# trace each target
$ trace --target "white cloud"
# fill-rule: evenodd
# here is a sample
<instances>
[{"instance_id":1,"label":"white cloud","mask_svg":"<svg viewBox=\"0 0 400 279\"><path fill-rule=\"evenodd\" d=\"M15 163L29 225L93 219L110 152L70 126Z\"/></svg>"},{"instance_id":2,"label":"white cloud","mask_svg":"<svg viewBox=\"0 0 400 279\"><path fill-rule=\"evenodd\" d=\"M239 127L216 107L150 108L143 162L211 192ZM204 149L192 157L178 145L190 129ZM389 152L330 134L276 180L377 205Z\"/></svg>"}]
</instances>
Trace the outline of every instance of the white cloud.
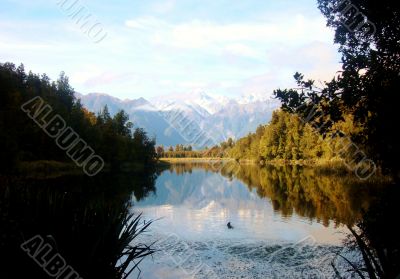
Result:
<instances>
[{"instance_id":1,"label":"white cloud","mask_svg":"<svg viewBox=\"0 0 400 279\"><path fill-rule=\"evenodd\" d=\"M208 21L196 20L175 24L170 24L154 17L144 17L126 21L126 26L137 29L145 29L150 32L148 37L153 44L165 45L180 48L189 48L198 49L203 48L230 47L234 46L236 54L240 54L249 55L249 47L244 48L245 43L255 43L264 44L276 42L290 42L297 44L308 41L312 38L318 38L323 41L332 40L332 33L326 28L322 17L314 18L307 18L301 15L298 15L293 18L285 21L274 22L270 21L258 22L244 22L224 24Z\"/></svg>"},{"instance_id":2,"label":"white cloud","mask_svg":"<svg viewBox=\"0 0 400 279\"><path fill-rule=\"evenodd\" d=\"M229 53L230 54L252 58L259 58L263 56L262 53L259 52L253 48L243 44L237 43L235 44L230 44L225 47L225 51Z\"/></svg>"},{"instance_id":3,"label":"white cloud","mask_svg":"<svg viewBox=\"0 0 400 279\"><path fill-rule=\"evenodd\" d=\"M165 22L154 17L148 16L144 17L142 17L135 19L130 20L126 20L125 23L126 26L134 29L145 30L151 30L164 29L169 28L169 25Z\"/></svg>"},{"instance_id":4,"label":"white cloud","mask_svg":"<svg viewBox=\"0 0 400 279\"><path fill-rule=\"evenodd\" d=\"M61 14L55 20L36 20L4 19L0 20L0 51L4 59L17 63L24 62L27 67L35 72L47 72L54 80L62 69L70 76L71 83L80 93L97 91L106 92L122 98L156 96L162 93L176 92L181 93L190 92L199 88L207 91L225 95L255 93L265 94L275 88L289 86L294 71L301 71L310 78L323 79L332 75L338 67L339 60L332 45L333 33L325 27L325 21L322 16L316 17L296 15L289 11L275 13L273 17L242 17L228 18L221 15L220 20L202 13L195 14L200 19L177 22L166 19L190 18L185 16L163 15L171 10L175 14L179 7L173 0L157 0L152 2L143 10L154 16L140 16L127 20L121 25L119 19L107 23L108 38L99 44L94 44L67 18ZM54 12L59 12L55 5ZM120 18L128 18L126 14Z\"/></svg>"}]
</instances>

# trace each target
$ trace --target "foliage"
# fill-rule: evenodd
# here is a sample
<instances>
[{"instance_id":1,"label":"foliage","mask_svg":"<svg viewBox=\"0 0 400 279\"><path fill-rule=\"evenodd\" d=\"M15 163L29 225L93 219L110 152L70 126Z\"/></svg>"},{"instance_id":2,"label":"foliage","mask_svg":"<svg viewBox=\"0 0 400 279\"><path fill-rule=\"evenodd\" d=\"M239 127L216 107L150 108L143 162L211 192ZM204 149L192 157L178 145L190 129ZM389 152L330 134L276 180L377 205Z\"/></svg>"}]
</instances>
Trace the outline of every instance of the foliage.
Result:
<instances>
[{"instance_id":1,"label":"foliage","mask_svg":"<svg viewBox=\"0 0 400 279\"><path fill-rule=\"evenodd\" d=\"M210 172L217 172L230 180L234 178L243 182L251 192L256 192L258 196L270 200L274 210L287 218L294 214L317 221L327 226L333 223L337 225L342 224L352 225L359 221L363 213L384 188L385 179L381 178L375 181L369 181L367 186L351 174L344 172L328 172L318 167L306 167L294 165L286 165L282 166L272 165L261 166L254 164L240 164L233 161L224 162L220 161L212 162L193 161L193 162L179 162L170 164L170 170L179 175L201 169Z\"/></svg>"},{"instance_id":2,"label":"foliage","mask_svg":"<svg viewBox=\"0 0 400 279\"><path fill-rule=\"evenodd\" d=\"M222 142L222 143L211 148L207 148L207 147L202 150L193 150L193 147L191 145L185 146L181 144L176 145L175 150L171 145L168 149L168 151L164 151L164 149L158 149L160 152L160 157L167 158L222 158L227 157L227 152L233 145L233 139L229 138L226 142Z\"/></svg>"},{"instance_id":3,"label":"foliage","mask_svg":"<svg viewBox=\"0 0 400 279\"><path fill-rule=\"evenodd\" d=\"M355 14L356 9L350 9L344 15L338 8L339 0L318 0L319 8L327 19L327 25L335 29L335 43L339 44L339 50L342 56L342 71L329 82L322 83L322 88L317 88L312 80L305 81L303 75L296 73L295 78L300 88L296 89L275 90L275 94L283 103L282 108L287 111L297 113L320 125L325 123L320 132L324 134L335 129L334 124L344 119L344 115L351 115L354 119L355 123L363 129L356 135L351 135L353 141L362 146L368 156L380 165L383 170L395 177L399 178L399 134L394 131L398 114L397 106L399 102L400 75L400 14L399 5L394 1L385 1L355 0L350 2L367 18L362 17L363 22L367 19L373 23L373 28L347 28L343 23L356 27L352 22L361 14ZM310 115L311 110L317 112Z\"/></svg>"},{"instance_id":4,"label":"foliage","mask_svg":"<svg viewBox=\"0 0 400 279\"><path fill-rule=\"evenodd\" d=\"M13 176L0 176L0 258L3 264L0 274L0 278L45 278L45 273L34 260L27 256L19 247L22 243L33 236L38 234L44 237L50 236L57 251L83 278L127 278L132 269L136 267L145 256L154 253L152 246L142 244L140 237L149 228L151 221L145 222L140 214L132 212L132 192L138 201L155 191L155 181L158 175L151 171L136 173L101 173L93 177L89 177L82 175L67 175L54 178L39 179L25 178Z\"/></svg>"},{"instance_id":5,"label":"foliage","mask_svg":"<svg viewBox=\"0 0 400 279\"><path fill-rule=\"evenodd\" d=\"M39 96L44 99L56 113L60 115L73 130L83 139L104 159L105 163L115 169L126 163L138 163L144 165L153 164L156 156L154 149L155 141L150 139L144 131L138 128L132 133L133 124L129 120L128 115L122 110L112 117L109 112L107 106L96 115L82 107L81 101L76 99L73 88L69 84L68 77L62 72L57 82L52 81L44 74L40 76L31 72L26 74L22 64L18 67L11 63L0 64L0 143L2 147L0 154L0 171L14 171L20 162L44 160L52 161L71 162L64 152L55 144L53 139L47 136L21 109L21 105L34 97Z\"/></svg>"},{"instance_id":6,"label":"foliage","mask_svg":"<svg viewBox=\"0 0 400 279\"><path fill-rule=\"evenodd\" d=\"M258 127L256 132L238 140L228 152L231 157L237 160L251 160L263 163L263 162L277 159L288 160L307 160L330 159L335 158L332 142L325 141L321 136L319 136L309 124L305 123L297 116L279 110L273 113L271 122L267 125Z\"/></svg>"},{"instance_id":7,"label":"foliage","mask_svg":"<svg viewBox=\"0 0 400 279\"><path fill-rule=\"evenodd\" d=\"M398 189L400 176L399 149L400 135L395 130L397 126L400 82L400 7L396 1L386 0L382 1L360 0L347 1L335 0L318 0L319 8L327 20L327 25L335 30L335 43L339 45L339 50L342 56L342 70L331 81L323 83L318 89L313 80L305 80L303 75L297 72L294 76L299 88L278 90L273 93L282 101L282 109L288 112L297 114L319 127L318 132L328 138L330 133L342 132L336 125L347 117L351 117L357 132L347 133L356 144L387 174L393 178L395 192L386 196L366 212L355 228L349 227L354 245L362 254L364 265L360 268L346 258L352 271L364 279L367 273L369 278L395 278L399 273L399 247L398 238L390 226L396 217L392 216L398 209ZM349 4L353 5L348 9L340 8Z\"/></svg>"}]
</instances>

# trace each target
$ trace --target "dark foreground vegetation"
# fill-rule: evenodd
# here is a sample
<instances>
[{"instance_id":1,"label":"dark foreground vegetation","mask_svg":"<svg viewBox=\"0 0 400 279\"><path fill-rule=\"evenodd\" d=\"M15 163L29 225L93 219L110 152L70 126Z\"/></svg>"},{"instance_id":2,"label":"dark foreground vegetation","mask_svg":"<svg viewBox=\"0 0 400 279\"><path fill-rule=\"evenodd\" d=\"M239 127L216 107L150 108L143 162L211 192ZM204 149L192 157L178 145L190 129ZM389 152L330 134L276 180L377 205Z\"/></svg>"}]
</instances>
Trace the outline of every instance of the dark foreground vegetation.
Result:
<instances>
[{"instance_id":1,"label":"dark foreground vegetation","mask_svg":"<svg viewBox=\"0 0 400 279\"><path fill-rule=\"evenodd\" d=\"M154 184L157 174L151 171L149 172L112 174L104 173L91 178L81 174L42 179L5 176L0 176L0 257L1 263L0 278L51 278L37 262L21 249L22 244L33 237L38 235L45 239L54 249L53 253L58 252L72 268L83 278L126 278L129 274L144 257L155 252L151 247L140 244L139 235L147 230L151 222L145 222L140 218L140 213L132 210L132 192L138 201L154 191ZM64 278L76 278L72 275Z\"/></svg>"},{"instance_id":2,"label":"dark foreground vegetation","mask_svg":"<svg viewBox=\"0 0 400 279\"><path fill-rule=\"evenodd\" d=\"M30 72L26 74L23 65L17 67L11 63L0 64L0 258L1 265L0 278L49 278L50 265L46 269L22 250L21 245L36 236L43 238L52 248L50 254L38 256L36 260L49 263L52 256L58 253L72 269L66 271L60 278L87 278L126 278L144 257L153 253L152 247L140 244L138 238L141 233L145 232L151 223L142 220L140 213L132 211L132 192L138 200L154 190L154 182L157 176L156 166L155 141L149 138L141 128L134 129L125 112L121 111L112 117L109 113L107 107L95 114L86 110L75 96L66 76L62 73L57 81L53 82L44 74L39 76ZM65 121L66 125L74 130L105 163L104 169L95 176L91 177L85 175L79 165L32 119L20 108L24 103L38 97ZM85 153L75 149L77 158Z\"/></svg>"},{"instance_id":3,"label":"dark foreground vegetation","mask_svg":"<svg viewBox=\"0 0 400 279\"><path fill-rule=\"evenodd\" d=\"M339 188L336 194L334 182L327 191L318 184L307 183L295 169L285 172L285 176L266 171L251 173L244 171L234 174L251 185L255 185L261 194L274 193L274 207L281 207L280 199L291 199L296 208L296 199L307 198L311 203L309 208L297 207L306 216L308 210L315 210L317 215L320 206L342 217L352 233L347 244L361 252L362 262L345 259L354 278L397 278L400 273L400 240L396 229L400 200L400 137L397 131L400 97L400 10L397 1L352 0L353 9L340 8L347 2L339 0L318 0L319 8L335 32L335 40L342 56L342 70L329 82L317 84L300 73L294 75L298 88L275 90L275 95L282 103L282 111L276 112L270 124L260 127L255 133L235 142L231 140L202 151L196 151L180 146L174 150L157 150L158 156L177 157L230 157L240 160L254 160L260 162L279 159L288 160L343 159L360 179L368 179L365 186L372 181L378 170L389 177L386 183L387 188L360 213L361 217L355 221L344 213L331 209L328 201L339 204L345 189ZM85 177L64 182L60 180L40 181L15 176L37 169L51 169L51 164L64 171L60 163L71 163L70 159L21 109L21 105L34 97L40 96L103 158L110 170L133 169L151 169L157 156L152 141L141 128L131 132L132 125L123 111L111 117L106 107L96 115L84 109L77 99L64 74L54 83L47 76L25 73L23 66L6 63L0 65L0 164L1 180L0 191L1 233L0 252L5 268L0 271L0 278L41 278L42 270L18 248L22 242L36 234L52 235L60 252L84 278L120 278L129 274L129 259L139 258L153 251L148 247L129 245L140 231L138 219L132 219L128 210L131 187L112 193L109 185L119 184L118 179L99 176L97 180ZM145 192L146 187L138 179L143 174L133 174L127 180L138 184L139 191ZM313 186L319 195L315 196L308 190ZM374 24L358 28L367 21ZM296 194L288 195L292 187Z\"/></svg>"}]
</instances>

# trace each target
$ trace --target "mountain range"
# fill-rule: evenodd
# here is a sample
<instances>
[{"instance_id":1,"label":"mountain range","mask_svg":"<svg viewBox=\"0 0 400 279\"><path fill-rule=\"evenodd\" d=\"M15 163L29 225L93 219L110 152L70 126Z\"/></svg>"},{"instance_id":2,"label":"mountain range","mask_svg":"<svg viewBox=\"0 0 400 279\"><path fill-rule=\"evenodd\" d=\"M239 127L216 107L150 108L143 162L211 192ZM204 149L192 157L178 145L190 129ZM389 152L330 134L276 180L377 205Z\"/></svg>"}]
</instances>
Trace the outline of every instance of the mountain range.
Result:
<instances>
[{"instance_id":1,"label":"mountain range","mask_svg":"<svg viewBox=\"0 0 400 279\"><path fill-rule=\"evenodd\" d=\"M265 124L270 121L273 110L279 108L280 104L277 100L253 96L238 99L221 96L215 96L202 92L194 92L187 95L167 95L148 100L142 98L131 100L122 100L103 93L92 93L85 95L77 94L83 105L90 111L97 113L107 104L111 116L122 109L128 114L135 127L143 128L151 137L155 137L158 145L171 146L178 144L190 144L197 148L202 148L215 145L229 138L237 139L255 131L260 124Z\"/></svg>"}]
</instances>

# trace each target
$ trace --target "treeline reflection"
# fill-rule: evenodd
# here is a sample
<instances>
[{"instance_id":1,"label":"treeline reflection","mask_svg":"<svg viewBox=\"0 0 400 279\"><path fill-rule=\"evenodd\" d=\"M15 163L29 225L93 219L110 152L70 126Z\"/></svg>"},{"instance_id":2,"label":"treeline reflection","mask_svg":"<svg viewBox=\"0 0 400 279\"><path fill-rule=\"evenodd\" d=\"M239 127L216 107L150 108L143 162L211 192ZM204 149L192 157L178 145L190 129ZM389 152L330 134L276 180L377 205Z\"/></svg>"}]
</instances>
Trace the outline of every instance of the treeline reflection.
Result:
<instances>
[{"instance_id":1,"label":"treeline reflection","mask_svg":"<svg viewBox=\"0 0 400 279\"><path fill-rule=\"evenodd\" d=\"M197 162L172 164L169 171L179 175L192 172L200 169L221 174L229 179L237 179L243 182L251 191L255 190L259 196L270 200L274 209L285 217L289 217L295 214L317 221L327 226L331 223L352 225L358 221L377 195L381 186L360 181L355 176L341 172L327 172L318 168L295 166L270 166L245 165L232 162L219 162L213 163Z\"/></svg>"}]
</instances>

